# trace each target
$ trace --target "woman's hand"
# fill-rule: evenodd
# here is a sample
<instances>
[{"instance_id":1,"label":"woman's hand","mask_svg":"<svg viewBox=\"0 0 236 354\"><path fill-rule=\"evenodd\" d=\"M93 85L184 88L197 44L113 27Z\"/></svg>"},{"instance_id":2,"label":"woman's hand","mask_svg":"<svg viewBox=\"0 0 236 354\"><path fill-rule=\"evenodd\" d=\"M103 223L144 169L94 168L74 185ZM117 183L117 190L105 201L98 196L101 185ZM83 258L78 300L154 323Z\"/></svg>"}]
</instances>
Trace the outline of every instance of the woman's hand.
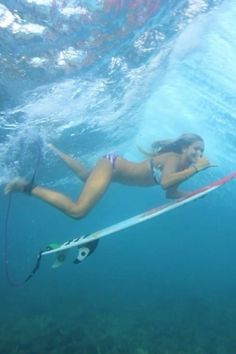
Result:
<instances>
[{"instance_id":1,"label":"woman's hand","mask_svg":"<svg viewBox=\"0 0 236 354\"><path fill-rule=\"evenodd\" d=\"M217 165L212 165L208 159L209 158L203 157L199 157L196 163L195 164L196 169L199 171L203 170L210 167L216 166Z\"/></svg>"}]
</instances>

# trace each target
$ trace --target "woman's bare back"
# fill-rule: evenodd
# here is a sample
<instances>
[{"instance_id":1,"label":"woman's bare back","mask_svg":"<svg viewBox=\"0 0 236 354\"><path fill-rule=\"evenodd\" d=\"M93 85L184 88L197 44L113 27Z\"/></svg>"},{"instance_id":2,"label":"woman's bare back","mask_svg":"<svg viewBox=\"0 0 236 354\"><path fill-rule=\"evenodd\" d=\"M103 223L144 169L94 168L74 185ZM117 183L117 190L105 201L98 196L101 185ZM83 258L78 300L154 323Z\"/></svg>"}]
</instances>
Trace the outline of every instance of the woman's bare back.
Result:
<instances>
[{"instance_id":1,"label":"woman's bare back","mask_svg":"<svg viewBox=\"0 0 236 354\"><path fill-rule=\"evenodd\" d=\"M128 185L144 186L151 186L156 185L157 182L154 180L152 170L152 164L150 163L150 159L145 160L137 163L129 161L119 156L116 160L115 168L112 181ZM151 159L153 164L155 168L159 168L161 173L166 162L169 161L175 166L178 164L179 160L178 154L168 153L164 153L164 154L156 156Z\"/></svg>"}]
</instances>

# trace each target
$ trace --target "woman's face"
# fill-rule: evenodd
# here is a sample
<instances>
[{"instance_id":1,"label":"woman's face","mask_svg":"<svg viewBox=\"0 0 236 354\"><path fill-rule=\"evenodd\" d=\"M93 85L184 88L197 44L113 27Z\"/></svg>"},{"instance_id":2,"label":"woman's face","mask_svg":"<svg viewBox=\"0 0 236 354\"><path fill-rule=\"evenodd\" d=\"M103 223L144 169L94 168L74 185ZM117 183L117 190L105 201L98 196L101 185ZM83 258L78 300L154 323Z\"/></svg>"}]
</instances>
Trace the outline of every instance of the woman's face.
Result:
<instances>
[{"instance_id":1,"label":"woman's face","mask_svg":"<svg viewBox=\"0 0 236 354\"><path fill-rule=\"evenodd\" d=\"M186 161L186 163L191 164L192 164L196 163L199 157L202 157L204 150L204 145L203 141L199 140L197 141L196 141L187 147L183 149L183 155Z\"/></svg>"}]
</instances>

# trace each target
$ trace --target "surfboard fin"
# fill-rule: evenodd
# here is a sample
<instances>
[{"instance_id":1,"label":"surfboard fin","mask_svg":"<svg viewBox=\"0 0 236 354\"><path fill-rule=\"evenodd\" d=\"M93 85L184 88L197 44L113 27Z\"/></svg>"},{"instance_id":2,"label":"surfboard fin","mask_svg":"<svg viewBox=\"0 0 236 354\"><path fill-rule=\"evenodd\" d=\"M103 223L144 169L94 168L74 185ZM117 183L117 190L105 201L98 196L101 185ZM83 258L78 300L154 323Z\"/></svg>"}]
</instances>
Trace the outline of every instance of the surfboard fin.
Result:
<instances>
[{"instance_id":1,"label":"surfboard fin","mask_svg":"<svg viewBox=\"0 0 236 354\"><path fill-rule=\"evenodd\" d=\"M64 262L66 258L67 253L68 252L64 250L62 251L56 252L54 257L54 261L52 265L52 268L57 268L61 266ZM59 248L60 245L56 243L51 243L47 246L47 250L53 250Z\"/></svg>"},{"instance_id":2,"label":"surfboard fin","mask_svg":"<svg viewBox=\"0 0 236 354\"><path fill-rule=\"evenodd\" d=\"M60 267L62 264L63 266L64 261L65 261L67 254L67 252L65 251L60 251L62 252L55 253L54 261L52 265L52 269L53 267L54 269Z\"/></svg>"},{"instance_id":3,"label":"surfboard fin","mask_svg":"<svg viewBox=\"0 0 236 354\"><path fill-rule=\"evenodd\" d=\"M78 247L78 253L76 259L74 260L74 264L78 264L80 263L90 255L94 252L98 245L99 240L98 239L93 241L83 245L84 246Z\"/></svg>"}]
</instances>

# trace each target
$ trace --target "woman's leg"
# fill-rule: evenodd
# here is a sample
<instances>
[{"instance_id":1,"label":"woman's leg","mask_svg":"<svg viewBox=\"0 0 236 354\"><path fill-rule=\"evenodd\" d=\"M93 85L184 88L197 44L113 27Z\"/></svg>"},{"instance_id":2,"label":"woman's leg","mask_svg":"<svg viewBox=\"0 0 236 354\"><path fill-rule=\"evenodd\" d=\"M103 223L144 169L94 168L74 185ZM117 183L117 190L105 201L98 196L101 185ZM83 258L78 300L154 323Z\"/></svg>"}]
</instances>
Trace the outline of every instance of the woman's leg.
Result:
<instances>
[{"instance_id":1,"label":"woman's leg","mask_svg":"<svg viewBox=\"0 0 236 354\"><path fill-rule=\"evenodd\" d=\"M106 190L110 183L112 179L112 167L109 161L105 159L101 159L92 171L87 180L84 186L80 195L75 202L74 202L63 194L55 191L44 188L45 187L36 186L32 189L31 194L58 209L70 217L78 219L84 217L87 213L96 203L102 196ZM11 181L5 188L5 194L16 191L20 192L24 192L27 182L21 179Z\"/></svg>"},{"instance_id":2,"label":"woman's leg","mask_svg":"<svg viewBox=\"0 0 236 354\"><path fill-rule=\"evenodd\" d=\"M89 170L81 163L77 160L75 160L61 151L53 145L51 144L47 144L51 151L52 150L54 154L60 158L84 183L86 181L90 173L90 170Z\"/></svg>"}]
</instances>

